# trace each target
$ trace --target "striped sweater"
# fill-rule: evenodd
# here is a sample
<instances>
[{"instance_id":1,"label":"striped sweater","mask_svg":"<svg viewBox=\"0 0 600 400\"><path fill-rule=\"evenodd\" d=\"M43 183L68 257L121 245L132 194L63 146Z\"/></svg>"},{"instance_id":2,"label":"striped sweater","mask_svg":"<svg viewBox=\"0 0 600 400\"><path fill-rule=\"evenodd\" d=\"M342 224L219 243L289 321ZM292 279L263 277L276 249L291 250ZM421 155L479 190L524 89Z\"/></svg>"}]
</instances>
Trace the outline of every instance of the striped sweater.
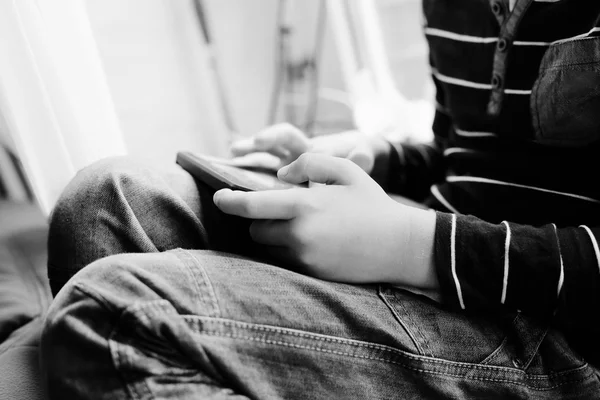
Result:
<instances>
[{"instance_id":1,"label":"striped sweater","mask_svg":"<svg viewBox=\"0 0 600 400\"><path fill-rule=\"evenodd\" d=\"M600 172L600 0L423 0L426 36L430 49L430 64L437 91L434 127L435 141L430 144L395 144L391 162L390 190L424 202L437 211L435 261L442 292L446 303L458 309L479 310L511 309L521 311L560 328L589 360L600 364L600 263L600 184L597 176Z\"/></svg>"}]
</instances>

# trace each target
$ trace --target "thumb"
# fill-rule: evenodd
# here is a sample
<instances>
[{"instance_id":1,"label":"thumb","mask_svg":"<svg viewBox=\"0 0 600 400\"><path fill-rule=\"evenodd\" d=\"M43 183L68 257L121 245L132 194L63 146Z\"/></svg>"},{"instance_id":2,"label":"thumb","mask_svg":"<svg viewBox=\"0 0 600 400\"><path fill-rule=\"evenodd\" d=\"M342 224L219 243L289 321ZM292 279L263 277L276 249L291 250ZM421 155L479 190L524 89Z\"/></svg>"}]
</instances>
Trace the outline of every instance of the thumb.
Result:
<instances>
[{"instance_id":1,"label":"thumb","mask_svg":"<svg viewBox=\"0 0 600 400\"><path fill-rule=\"evenodd\" d=\"M374 160L373 153L370 148L366 143L362 142L355 146L346 157L346 158L353 162L361 168L364 172L370 173L374 166Z\"/></svg>"},{"instance_id":2,"label":"thumb","mask_svg":"<svg viewBox=\"0 0 600 400\"><path fill-rule=\"evenodd\" d=\"M364 173L358 166L348 160L323 154L313 153L304 153L295 161L279 170L278 175L279 179L291 183L301 183L309 181L313 182L326 184L349 185L355 183Z\"/></svg>"}]
</instances>

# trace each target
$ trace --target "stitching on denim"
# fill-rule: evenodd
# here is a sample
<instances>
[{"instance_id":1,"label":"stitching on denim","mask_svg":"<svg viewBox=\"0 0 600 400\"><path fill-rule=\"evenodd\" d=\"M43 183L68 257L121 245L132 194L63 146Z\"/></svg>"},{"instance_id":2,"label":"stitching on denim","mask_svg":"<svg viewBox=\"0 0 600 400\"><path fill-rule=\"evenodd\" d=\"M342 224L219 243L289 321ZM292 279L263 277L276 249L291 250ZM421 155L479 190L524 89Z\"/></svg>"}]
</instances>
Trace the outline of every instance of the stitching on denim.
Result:
<instances>
[{"instance_id":1,"label":"stitching on denim","mask_svg":"<svg viewBox=\"0 0 600 400\"><path fill-rule=\"evenodd\" d=\"M416 339L413 334L404 323L398 314L396 309L389 302L386 295L383 292L381 286L378 291L378 295L387 306L394 316L397 321L402 327L409 336L413 342L418 352L423 355L427 355L424 350ZM431 353L429 355L433 356Z\"/></svg>"},{"instance_id":2,"label":"stitching on denim","mask_svg":"<svg viewBox=\"0 0 600 400\"><path fill-rule=\"evenodd\" d=\"M140 400L145 399L150 399L154 398L146 380L140 381L118 367L121 365L133 363L127 353L127 346L123 346L118 342L113 339L117 332L116 326L107 341L108 341L110 352L112 356L114 366L118 374L121 376L123 384L131 398Z\"/></svg>"},{"instance_id":3,"label":"stitching on denim","mask_svg":"<svg viewBox=\"0 0 600 400\"><path fill-rule=\"evenodd\" d=\"M72 284L73 288L79 291L86 296L91 298L105 308L110 312L117 312L115 311L122 312L118 308L114 307L110 302L101 295L97 293L90 287L82 281L74 281Z\"/></svg>"},{"instance_id":4,"label":"stitching on denim","mask_svg":"<svg viewBox=\"0 0 600 400\"><path fill-rule=\"evenodd\" d=\"M546 327L543 332L540 336L534 349L528 361L523 365L523 369L527 369L533 361L536 355L538 354L539 348L545 339L549 329L550 328Z\"/></svg>"},{"instance_id":5,"label":"stitching on denim","mask_svg":"<svg viewBox=\"0 0 600 400\"><path fill-rule=\"evenodd\" d=\"M214 321L224 325L241 327L253 330L271 333L275 333L302 338L311 339L333 343L344 344L384 351L395 352L401 355L411 355L410 353L385 345L360 341L353 339L345 339L333 337L325 335L288 329L271 326L252 324L243 322L220 319L211 319ZM195 322L203 317L197 316L184 316L184 319Z\"/></svg>"},{"instance_id":6,"label":"stitching on denim","mask_svg":"<svg viewBox=\"0 0 600 400\"><path fill-rule=\"evenodd\" d=\"M191 277L195 287L194 293L198 297L197 302L198 304L202 304L208 307L212 307L214 308L208 311L208 315L215 316L219 316L215 309L213 305L211 305L212 299L210 298L210 294L200 288L200 283L198 280L196 275L192 269L188 264L188 261L192 263L197 264L197 260L189 253L184 251L180 251L176 250L173 254L175 255L177 259L180 263L186 270ZM208 301L203 297L208 296ZM202 270L202 266L197 266Z\"/></svg>"},{"instance_id":7,"label":"stitching on denim","mask_svg":"<svg viewBox=\"0 0 600 400\"><path fill-rule=\"evenodd\" d=\"M119 362L122 358L121 356L122 352L117 348L121 346L113 338L117 333L119 324L115 324L106 339L111 357L112 365L116 373L122 380L123 385L130 396L135 399L140 399L136 390L135 393L129 384L128 374L124 373L119 367ZM101 295L95 292L84 283L75 281L73 284L73 288L85 296L90 298L111 313L122 314L123 310L115 307L111 306L110 302ZM150 389L146 386L146 390L150 393Z\"/></svg>"},{"instance_id":8,"label":"stitching on denim","mask_svg":"<svg viewBox=\"0 0 600 400\"><path fill-rule=\"evenodd\" d=\"M565 62L564 64L560 63L556 65L545 67L543 65L544 58L546 57L546 54L550 55L560 51L560 46L569 46L573 43L590 40L600 40L600 36L593 36L589 37L585 37L560 43L555 44L550 46L547 51L544 55L540 64L540 72L543 71L557 69L562 69L566 67L580 65L595 64L600 62L599 59L577 63Z\"/></svg>"},{"instance_id":9,"label":"stitching on denim","mask_svg":"<svg viewBox=\"0 0 600 400\"><path fill-rule=\"evenodd\" d=\"M425 335L423 334L422 330L418 328L418 324L414 323L410 313L408 312L402 303L403 303L401 299L398 299L395 294L394 293L394 297L398 300L398 306L403 310L405 315L406 315L408 321L415 329L417 333L421 338L424 349L428 350L429 354L425 354L425 355L429 355L431 357L435 357L435 356L431 350L429 344L429 342Z\"/></svg>"},{"instance_id":10,"label":"stitching on denim","mask_svg":"<svg viewBox=\"0 0 600 400\"><path fill-rule=\"evenodd\" d=\"M193 253L186 250L182 251L189 256L195 261L195 265L200 269L200 273L202 274L203 282L207 290L207 294L209 298L211 307L213 308L212 312L213 316L220 317L221 313L214 288L207 273L205 269L200 262ZM185 263L183 263L192 275L198 286L198 282L194 273L191 267Z\"/></svg>"},{"instance_id":11,"label":"stitching on denim","mask_svg":"<svg viewBox=\"0 0 600 400\"><path fill-rule=\"evenodd\" d=\"M488 371L501 371L513 373L526 374L523 370L510 367L505 367L490 365L482 365L457 361L453 361L412 354L403 350L380 344L361 341L353 339L345 339L314 333L265 325L252 324L244 322L231 320L209 318L197 316L182 316L186 321L196 322L205 319L224 325L234 326L271 333L276 333L284 335L326 342L348 345L360 348L366 348L385 352L417 361L422 361L454 367L463 367ZM538 376L532 375L527 379L537 379L542 380L548 377L557 377L564 375L571 374L587 367L587 362L584 365L570 370L557 372ZM203 330L199 333L208 333L213 331Z\"/></svg>"},{"instance_id":12,"label":"stitching on denim","mask_svg":"<svg viewBox=\"0 0 600 400\"><path fill-rule=\"evenodd\" d=\"M508 337L505 336L503 340L497 348L489 355L482 361L479 363L483 365L488 365L503 349L507 343Z\"/></svg>"},{"instance_id":13,"label":"stitching on denim","mask_svg":"<svg viewBox=\"0 0 600 400\"><path fill-rule=\"evenodd\" d=\"M153 308L157 309L161 308L165 305L171 305L171 303L164 299L156 299L158 300L153 300L141 302L136 303L125 308L123 312L136 313L144 308Z\"/></svg>"},{"instance_id":14,"label":"stitching on denim","mask_svg":"<svg viewBox=\"0 0 600 400\"><path fill-rule=\"evenodd\" d=\"M583 62L574 63L558 64L554 65L543 68L542 69L543 72L550 71L561 70L582 71L586 71L589 69L576 68L572 68L574 67L591 65L600 64L600 59L596 59L598 60L594 60Z\"/></svg>"},{"instance_id":15,"label":"stitching on denim","mask_svg":"<svg viewBox=\"0 0 600 400\"><path fill-rule=\"evenodd\" d=\"M325 349L313 346L308 346L300 345L278 341L264 339L246 336L242 336L217 332L204 332L204 333L215 336L253 341L293 348L322 352L332 354L377 361L381 361L401 366L407 369L419 372L444 376L456 377L464 379L483 381L506 383L510 383L542 391L551 390L566 384L582 382L589 378L589 374L582 378L575 380L569 380L544 388L535 387L522 382L505 379L500 379L469 376L466 374L456 374L433 371L421 368L413 367L400 362L378 357L373 357L354 354L340 351Z\"/></svg>"}]
</instances>

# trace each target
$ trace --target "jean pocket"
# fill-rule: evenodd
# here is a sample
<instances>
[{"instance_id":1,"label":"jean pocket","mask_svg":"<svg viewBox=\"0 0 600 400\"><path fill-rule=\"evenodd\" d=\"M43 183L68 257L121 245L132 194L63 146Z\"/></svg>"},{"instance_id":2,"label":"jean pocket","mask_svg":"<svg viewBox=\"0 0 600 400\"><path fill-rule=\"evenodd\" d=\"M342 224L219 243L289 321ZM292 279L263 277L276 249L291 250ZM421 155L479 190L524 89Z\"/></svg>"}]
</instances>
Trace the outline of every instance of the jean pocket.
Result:
<instances>
[{"instance_id":1,"label":"jean pocket","mask_svg":"<svg viewBox=\"0 0 600 400\"><path fill-rule=\"evenodd\" d=\"M530 103L536 142L546 145L572 147L583 146L600 139L600 120L598 110L600 110L600 37L591 37L554 44L549 47L541 62L539 75L533 87Z\"/></svg>"},{"instance_id":2,"label":"jean pocket","mask_svg":"<svg viewBox=\"0 0 600 400\"><path fill-rule=\"evenodd\" d=\"M478 364L490 359L494 355L506 347L506 332L512 323L513 317L504 315L496 316L452 312L446 309L440 304L426 297L404 290L388 286L380 286L380 295L399 323L412 339L419 355L452 361Z\"/></svg>"}]
</instances>

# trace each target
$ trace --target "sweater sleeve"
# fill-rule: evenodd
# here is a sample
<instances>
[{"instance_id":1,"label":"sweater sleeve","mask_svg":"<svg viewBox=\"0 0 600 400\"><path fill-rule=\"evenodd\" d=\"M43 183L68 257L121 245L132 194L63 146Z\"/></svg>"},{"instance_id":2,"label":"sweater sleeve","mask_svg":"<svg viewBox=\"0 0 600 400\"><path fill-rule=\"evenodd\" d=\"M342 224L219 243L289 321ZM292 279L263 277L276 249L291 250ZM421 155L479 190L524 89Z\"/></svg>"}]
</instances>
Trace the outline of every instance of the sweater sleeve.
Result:
<instances>
[{"instance_id":1,"label":"sweater sleeve","mask_svg":"<svg viewBox=\"0 0 600 400\"><path fill-rule=\"evenodd\" d=\"M445 147L446 137L450 124L450 119L439 105L435 114L433 127L434 139L431 143L418 143L396 142L389 140L391 151L388 169L388 180L386 188L388 192L402 195L421 203L430 193L430 187L443 179L445 169L443 151Z\"/></svg>"},{"instance_id":2,"label":"sweater sleeve","mask_svg":"<svg viewBox=\"0 0 600 400\"><path fill-rule=\"evenodd\" d=\"M507 222L491 224L472 216L449 214L437 212L435 242L435 262L441 290L446 304L458 309L475 310L491 310L504 307L541 319L553 321L559 328L588 342L586 338L600 351L597 338L600 333L600 323L597 316L600 312L600 254L598 243L600 227L558 227L554 224L535 227Z\"/></svg>"}]
</instances>

